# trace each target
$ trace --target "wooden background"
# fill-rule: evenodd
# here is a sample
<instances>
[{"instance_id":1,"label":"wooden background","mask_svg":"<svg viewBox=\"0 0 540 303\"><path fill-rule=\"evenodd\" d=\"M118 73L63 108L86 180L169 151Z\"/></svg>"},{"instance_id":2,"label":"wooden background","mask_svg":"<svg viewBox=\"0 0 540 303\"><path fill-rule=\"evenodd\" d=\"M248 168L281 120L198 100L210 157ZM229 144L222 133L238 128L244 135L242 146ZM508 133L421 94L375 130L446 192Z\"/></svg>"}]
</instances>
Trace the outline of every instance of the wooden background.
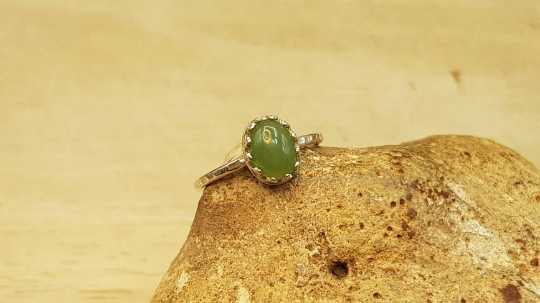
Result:
<instances>
[{"instance_id":1,"label":"wooden background","mask_svg":"<svg viewBox=\"0 0 540 303\"><path fill-rule=\"evenodd\" d=\"M146 302L186 237L200 194L192 185L198 175L215 166L238 143L244 125L255 116L274 112L289 120L299 133L321 130L329 146L362 146L392 144L433 134L455 133L485 136L515 148L538 166L540 162L540 2L535 0L509 1L504 0L276 1L128 1L0 0L0 302Z\"/></svg>"}]
</instances>

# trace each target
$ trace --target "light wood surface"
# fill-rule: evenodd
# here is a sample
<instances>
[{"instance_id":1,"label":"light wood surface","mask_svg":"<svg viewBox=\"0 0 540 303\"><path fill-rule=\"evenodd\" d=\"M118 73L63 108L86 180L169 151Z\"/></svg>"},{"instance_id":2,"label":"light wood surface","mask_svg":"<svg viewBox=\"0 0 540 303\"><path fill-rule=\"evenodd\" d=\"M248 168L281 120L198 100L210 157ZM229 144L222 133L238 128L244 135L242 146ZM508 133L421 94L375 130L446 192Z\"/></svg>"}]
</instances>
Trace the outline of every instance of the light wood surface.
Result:
<instances>
[{"instance_id":1,"label":"light wood surface","mask_svg":"<svg viewBox=\"0 0 540 303\"><path fill-rule=\"evenodd\" d=\"M490 137L519 151L538 166L540 162L540 2L532 0L514 1L419 1L131 1L0 0L0 296L2 302L146 302L186 237L200 194L192 185L196 177L214 167L239 142L243 127L252 117L273 112L290 121L299 134L316 130L324 133L327 146L362 146L392 144L433 134L458 133Z\"/></svg>"}]
</instances>

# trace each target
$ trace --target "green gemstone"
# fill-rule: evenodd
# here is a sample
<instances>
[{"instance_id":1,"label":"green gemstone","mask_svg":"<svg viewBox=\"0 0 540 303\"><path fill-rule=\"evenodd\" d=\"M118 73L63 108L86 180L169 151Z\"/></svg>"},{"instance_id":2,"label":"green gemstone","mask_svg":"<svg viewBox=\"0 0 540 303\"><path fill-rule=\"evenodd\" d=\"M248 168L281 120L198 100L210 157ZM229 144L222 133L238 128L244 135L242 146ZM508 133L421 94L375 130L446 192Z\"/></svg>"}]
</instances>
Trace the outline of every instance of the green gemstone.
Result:
<instances>
[{"instance_id":1,"label":"green gemstone","mask_svg":"<svg viewBox=\"0 0 540 303\"><path fill-rule=\"evenodd\" d=\"M297 160L297 153L295 147L295 139L291 134L288 129L275 120L268 119L257 122L255 127L249 133L251 140L249 151L252 157L251 166L259 168L264 176L279 179L289 174L293 174L295 170L295 164Z\"/></svg>"}]
</instances>

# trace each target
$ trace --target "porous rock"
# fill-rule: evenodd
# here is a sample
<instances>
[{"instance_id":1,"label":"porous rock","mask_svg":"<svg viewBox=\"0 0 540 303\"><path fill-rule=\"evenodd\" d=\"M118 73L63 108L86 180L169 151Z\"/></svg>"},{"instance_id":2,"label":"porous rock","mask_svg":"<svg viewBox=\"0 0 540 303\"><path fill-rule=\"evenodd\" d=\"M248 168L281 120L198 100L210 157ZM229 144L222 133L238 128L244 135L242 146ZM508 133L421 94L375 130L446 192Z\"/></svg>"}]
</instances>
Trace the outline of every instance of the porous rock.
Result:
<instances>
[{"instance_id":1,"label":"porous rock","mask_svg":"<svg viewBox=\"0 0 540 303\"><path fill-rule=\"evenodd\" d=\"M204 191L189 236L155 292L152 302L476 302L540 302L540 270L538 263L540 248L540 173L534 166L512 150L487 139L462 136L437 136L399 145L351 149L323 147L305 150L301 154L302 164L298 179L274 188L261 185L246 170L208 186Z\"/></svg>"}]
</instances>

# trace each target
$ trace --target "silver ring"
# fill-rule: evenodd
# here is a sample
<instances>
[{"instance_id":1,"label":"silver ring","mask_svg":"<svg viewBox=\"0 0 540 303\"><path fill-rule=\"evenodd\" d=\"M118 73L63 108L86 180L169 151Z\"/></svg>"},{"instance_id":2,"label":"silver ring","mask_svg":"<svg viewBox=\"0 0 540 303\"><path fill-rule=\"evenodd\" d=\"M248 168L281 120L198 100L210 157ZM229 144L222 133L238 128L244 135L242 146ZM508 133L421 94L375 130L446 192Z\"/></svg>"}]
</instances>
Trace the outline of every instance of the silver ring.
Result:
<instances>
[{"instance_id":1,"label":"silver ring","mask_svg":"<svg viewBox=\"0 0 540 303\"><path fill-rule=\"evenodd\" d=\"M322 142L323 138L320 133L315 133L301 136L297 136L289 124L285 121L275 116L269 115L252 120L245 129L242 139L242 153L199 178L196 182L196 187L203 188L209 184L218 180L247 166L253 175L261 182L265 184L274 185L282 184L294 178L297 174L300 163L299 153L300 148L317 146Z\"/></svg>"}]
</instances>

